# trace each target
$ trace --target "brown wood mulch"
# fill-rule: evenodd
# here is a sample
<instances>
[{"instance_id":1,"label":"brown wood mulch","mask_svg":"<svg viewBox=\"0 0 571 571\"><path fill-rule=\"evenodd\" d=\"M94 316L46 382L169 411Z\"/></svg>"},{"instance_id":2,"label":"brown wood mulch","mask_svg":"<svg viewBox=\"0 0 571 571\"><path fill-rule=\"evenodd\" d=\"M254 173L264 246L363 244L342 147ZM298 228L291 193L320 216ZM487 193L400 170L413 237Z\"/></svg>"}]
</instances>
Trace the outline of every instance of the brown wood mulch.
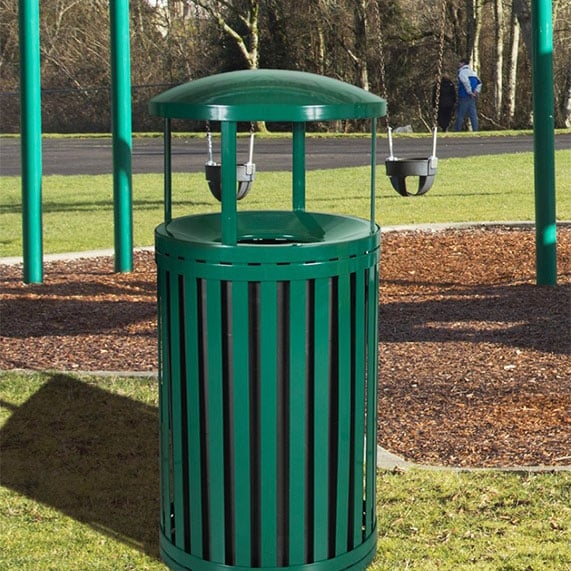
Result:
<instances>
[{"instance_id":1,"label":"brown wood mulch","mask_svg":"<svg viewBox=\"0 0 571 571\"><path fill-rule=\"evenodd\" d=\"M531 229L499 227L465 230L383 233L379 325L379 445L412 461L460 467L487 467L540 465L559 466L571 464L571 228L565 226L558 230L558 287L535 286L535 237ZM0 265L1 309L1 335L0 370L16 369L82 371L153 371L157 369L156 311L156 273L152 252L137 252L133 273L113 274L113 259L105 257L45 263L44 284L23 285L21 266Z\"/></svg>"}]
</instances>

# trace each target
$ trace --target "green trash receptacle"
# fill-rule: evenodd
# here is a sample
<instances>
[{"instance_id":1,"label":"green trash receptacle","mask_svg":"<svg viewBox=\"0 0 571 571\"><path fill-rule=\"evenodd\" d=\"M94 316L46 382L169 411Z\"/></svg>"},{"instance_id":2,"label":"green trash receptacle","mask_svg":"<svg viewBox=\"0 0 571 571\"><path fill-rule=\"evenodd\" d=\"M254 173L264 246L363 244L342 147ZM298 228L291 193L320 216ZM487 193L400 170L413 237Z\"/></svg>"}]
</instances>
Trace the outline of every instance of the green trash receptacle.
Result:
<instances>
[{"instance_id":1,"label":"green trash receptacle","mask_svg":"<svg viewBox=\"0 0 571 571\"><path fill-rule=\"evenodd\" d=\"M165 222L155 230L155 245L158 274L160 416L161 556L171 569L209 571L231 568L336 570L365 568L376 551L375 480L376 464L377 301L380 231L372 219L305 211L302 123L328 107L349 118L375 117L384 113L384 101L352 86L310 74L260 70L256 72L235 72L189 83L183 90L167 92L151 102L151 110L167 118L165 145ZM170 117L202 118L205 104L211 113L218 96L225 107L222 122L222 212L170 218ZM237 211L235 120L297 120L293 139L293 211ZM284 90L291 94L278 113L270 102L284 97ZM332 103L331 88L343 93ZM257 115L252 112L251 97L256 98ZM371 176L371 202L374 198L374 180ZM259 90L269 102L259 103ZM371 162L374 166L374 127ZM246 97L255 81L260 84Z\"/></svg>"}]
</instances>

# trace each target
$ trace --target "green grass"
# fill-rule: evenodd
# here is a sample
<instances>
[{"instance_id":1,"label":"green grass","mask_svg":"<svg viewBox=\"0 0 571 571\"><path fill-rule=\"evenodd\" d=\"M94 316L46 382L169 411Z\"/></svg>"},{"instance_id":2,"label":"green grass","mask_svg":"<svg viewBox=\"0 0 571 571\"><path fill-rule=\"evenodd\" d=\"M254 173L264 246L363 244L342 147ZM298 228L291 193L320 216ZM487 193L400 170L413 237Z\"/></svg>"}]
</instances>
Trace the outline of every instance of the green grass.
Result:
<instances>
[{"instance_id":1,"label":"green grass","mask_svg":"<svg viewBox=\"0 0 571 571\"><path fill-rule=\"evenodd\" d=\"M399 196L390 186L382 165L378 167L377 182L376 219L382 225L476 221L534 221L533 153L516 154L441 160L435 184L428 194L422 197L405 199ZM46 176L43 180L43 209L44 253L54 253L113 248L113 220L112 175L94 176ZM369 218L369 167L359 168L342 168L324 171L308 171L307 176L307 209ZM153 230L163 219L163 190L162 175L151 174L133 176L134 246L148 246L154 243ZM21 186L19 177L1 177L0 182L0 256L22 256L22 239ZM291 201L291 174L260 171L252 190L240 205L240 209L289 209ZM174 174L173 181L174 216L219 210L219 204L211 197L202 173ZM556 154L557 205L557 220L571 220L571 202L568 195L571 187L571 153L559 150Z\"/></svg>"},{"instance_id":2,"label":"green grass","mask_svg":"<svg viewBox=\"0 0 571 571\"><path fill-rule=\"evenodd\" d=\"M155 379L104 377L82 377L60 374L36 374L0 373L0 428L3 451L2 486L0 490L0 568L7 571L137 570L166 570L158 557L158 434L157 388ZM378 478L378 552L372 568L377 570L528 570L562 571L571 569L571 473L542 473L462 472L413 470L401 473L380 472Z\"/></svg>"},{"instance_id":3,"label":"green grass","mask_svg":"<svg viewBox=\"0 0 571 571\"><path fill-rule=\"evenodd\" d=\"M382 473L378 476L380 541L375 569L416 569L427 571L435 569L520 570L571 570L571 473L559 474L502 473L495 471L475 473L431 472L416 470L404 474Z\"/></svg>"}]
</instances>

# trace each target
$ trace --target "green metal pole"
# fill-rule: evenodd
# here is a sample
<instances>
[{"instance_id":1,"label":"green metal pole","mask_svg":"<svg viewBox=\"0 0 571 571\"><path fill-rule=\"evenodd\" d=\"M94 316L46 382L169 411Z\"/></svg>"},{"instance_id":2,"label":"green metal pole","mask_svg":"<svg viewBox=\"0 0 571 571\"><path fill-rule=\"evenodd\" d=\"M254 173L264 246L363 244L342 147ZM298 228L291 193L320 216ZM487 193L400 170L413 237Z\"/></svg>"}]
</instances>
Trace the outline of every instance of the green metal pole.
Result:
<instances>
[{"instance_id":1,"label":"green metal pole","mask_svg":"<svg viewBox=\"0 0 571 571\"><path fill-rule=\"evenodd\" d=\"M293 178L293 210L305 210L306 196L305 150L305 136L306 126L305 122L294 122L293 127L292 154L293 154L292 174Z\"/></svg>"},{"instance_id":2,"label":"green metal pole","mask_svg":"<svg viewBox=\"0 0 571 571\"><path fill-rule=\"evenodd\" d=\"M164 220L165 224L170 223L172 218L172 148L171 125L171 119L166 117L164 124Z\"/></svg>"},{"instance_id":3,"label":"green metal pole","mask_svg":"<svg viewBox=\"0 0 571 571\"><path fill-rule=\"evenodd\" d=\"M534 153L536 237L536 285L557 285L556 251L555 167L554 162L554 112L553 65L552 0L532 0L533 60L533 73Z\"/></svg>"},{"instance_id":4,"label":"green metal pole","mask_svg":"<svg viewBox=\"0 0 571 571\"><path fill-rule=\"evenodd\" d=\"M21 119L21 168L23 246L23 279L25 283L41 283L43 279L42 207L42 151L41 128L41 85L40 62L39 0L19 0L20 79Z\"/></svg>"},{"instance_id":5,"label":"green metal pole","mask_svg":"<svg viewBox=\"0 0 571 571\"><path fill-rule=\"evenodd\" d=\"M237 146L236 142L237 128L237 123L234 121L221 121L221 157L222 161L221 172L221 205L222 243L226 245L236 245L237 241L237 207L236 188L237 184L236 175L236 160Z\"/></svg>"},{"instance_id":6,"label":"green metal pole","mask_svg":"<svg viewBox=\"0 0 571 571\"><path fill-rule=\"evenodd\" d=\"M132 168L131 163L132 149L130 59L129 7L129 0L110 0L112 99L113 174L114 218L115 272L127 272L133 269L132 181Z\"/></svg>"},{"instance_id":7,"label":"green metal pole","mask_svg":"<svg viewBox=\"0 0 571 571\"><path fill-rule=\"evenodd\" d=\"M376 220L375 222L376 214L375 206L376 198L376 161L377 163L376 155L377 141L376 137L377 127L377 119L375 116L371 121L371 171L370 194L370 214L371 234L375 233Z\"/></svg>"}]
</instances>

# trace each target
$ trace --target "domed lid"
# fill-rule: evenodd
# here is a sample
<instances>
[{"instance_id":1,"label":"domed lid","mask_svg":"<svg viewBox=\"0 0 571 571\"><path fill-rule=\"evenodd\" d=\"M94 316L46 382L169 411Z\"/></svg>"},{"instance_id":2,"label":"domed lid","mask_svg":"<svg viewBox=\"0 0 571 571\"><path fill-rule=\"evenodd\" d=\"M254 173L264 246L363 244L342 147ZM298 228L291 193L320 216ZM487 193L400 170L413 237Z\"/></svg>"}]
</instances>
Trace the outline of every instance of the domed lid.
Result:
<instances>
[{"instance_id":1,"label":"domed lid","mask_svg":"<svg viewBox=\"0 0 571 571\"><path fill-rule=\"evenodd\" d=\"M164 117L220 121L322 121L348 119L360 119L384 116L386 109L385 100L365 90L338 80L310 73L296 71L260 69L229 72L194 80L166 91L150 100L149 109L151 114Z\"/></svg>"}]
</instances>

